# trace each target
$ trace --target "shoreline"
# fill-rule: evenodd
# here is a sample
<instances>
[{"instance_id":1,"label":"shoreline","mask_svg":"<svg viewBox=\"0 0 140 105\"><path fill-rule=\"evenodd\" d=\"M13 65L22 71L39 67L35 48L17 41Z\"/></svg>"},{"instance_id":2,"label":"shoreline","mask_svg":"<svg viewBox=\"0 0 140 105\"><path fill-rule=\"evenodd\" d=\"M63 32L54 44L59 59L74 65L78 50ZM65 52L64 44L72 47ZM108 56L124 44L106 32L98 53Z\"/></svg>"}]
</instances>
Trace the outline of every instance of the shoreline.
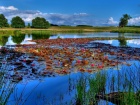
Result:
<instances>
[{"instance_id":1,"label":"shoreline","mask_svg":"<svg viewBox=\"0 0 140 105\"><path fill-rule=\"evenodd\" d=\"M14 35L15 34L23 34L30 33L28 34L32 33L45 34L50 34L65 33L85 33L100 32L105 32L120 33L140 33L140 27L125 27L121 28L117 27L82 27L66 26L53 26L47 29L43 29L27 28L0 28L0 35L5 35L10 34Z\"/></svg>"}]
</instances>

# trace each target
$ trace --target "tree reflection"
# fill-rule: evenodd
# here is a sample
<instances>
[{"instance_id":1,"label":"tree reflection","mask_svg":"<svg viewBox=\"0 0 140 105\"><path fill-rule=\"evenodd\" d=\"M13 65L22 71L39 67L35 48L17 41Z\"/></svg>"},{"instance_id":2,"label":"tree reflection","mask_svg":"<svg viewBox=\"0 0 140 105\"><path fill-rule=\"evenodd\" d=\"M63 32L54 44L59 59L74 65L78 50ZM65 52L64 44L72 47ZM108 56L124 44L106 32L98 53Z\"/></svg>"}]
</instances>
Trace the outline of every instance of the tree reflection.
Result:
<instances>
[{"instance_id":1,"label":"tree reflection","mask_svg":"<svg viewBox=\"0 0 140 105\"><path fill-rule=\"evenodd\" d=\"M13 42L17 43L18 44L19 44L24 40L25 36L25 34L18 34L20 35L15 35L11 36L13 37Z\"/></svg>"},{"instance_id":2,"label":"tree reflection","mask_svg":"<svg viewBox=\"0 0 140 105\"><path fill-rule=\"evenodd\" d=\"M0 45L3 46L5 45L8 40L8 37L10 36L0 36Z\"/></svg>"},{"instance_id":3,"label":"tree reflection","mask_svg":"<svg viewBox=\"0 0 140 105\"><path fill-rule=\"evenodd\" d=\"M32 39L30 40L43 39L48 39L50 36L50 34L38 34L34 33L32 34L28 35L30 34L18 34L12 35L12 39L14 43L19 44L25 39L25 36L29 36L30 37L31 35ZM3 35L5 36L0 36L0 45L3 46L5 45L8 40L9 35L8 37L8 35Z\"/></svg>"},{"instance_id":4,"label":"tree reflection","mask_svg":"<svg viewBox=\"0 0 140 105\"><path fill-rule=\"evenodd\" d=\"M24 40L26 35L27 35L30 37L32 35L32 40L41 39L47 39L51 36L50 35L44 34L38 34L32 33L34 34L29 35L30 34L26 34L14 35L13 37L13 41L18 44L19 44Z\"/></svg>"},{"instance_id":5,"label":"tree reflection","mask_svg":"<svg viewBox=\"0 0 140 105\"><path fill-rule=\"evenodd\" d=\"M33 33L32 36L33 40L40 39L48 39L50 36L50 34L39 34Z\"/></svg>"},{"instance_id":6,"label":"tree reflection","mask_svg":"<svg viewBox=\"0 0 140 105\"><path fill-rule=\"evenodd\" d=\"M127 46L127 41L124 35L125 34L121 34L119 33L118 39L120 47L121 46Z\"/></svg>"}]
</instances>

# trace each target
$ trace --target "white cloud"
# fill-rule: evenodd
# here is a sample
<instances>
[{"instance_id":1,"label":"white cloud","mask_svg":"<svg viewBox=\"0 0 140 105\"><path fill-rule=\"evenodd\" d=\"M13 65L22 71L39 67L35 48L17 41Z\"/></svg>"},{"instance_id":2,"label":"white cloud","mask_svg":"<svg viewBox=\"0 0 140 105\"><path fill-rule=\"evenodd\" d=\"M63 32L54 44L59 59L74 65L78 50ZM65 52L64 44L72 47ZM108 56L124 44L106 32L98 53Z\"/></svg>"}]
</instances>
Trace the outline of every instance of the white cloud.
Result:
<instances>
[{"instance_id":1,"label":"white cloud","mask_svg":"<svg viewBox=\"0 0 140 105\"><path fill-rule=\"evenodd\" d=\"M3 12L8 11L12 11L19 10L13 6L7 6L9 7L1 6L0 7L0 11Z\"/></svg>"},{"instance_id":2,"label":"white cloud","mask_svg":"<svg viewBox=\"0 0 140 105\"><path fill-rule=\"evenodd\" d=\"M60 24L74 25L83 24L83 23L84 22L84 24L87 24L89 23L88 20L84 19L87 18L88 18L88 14L82 13L67 14L55 13L49 13L47 14L43 14L42 13L43 17L47 17L45 18L50 21L52 23L62 25ZM86 21L85 23L84 21Z\"/></svg>"},{"instance_id":3,"label":"white cloud","mask_svg":"<svg viewBox=\"0 0 140 105\"><path fill-rule=\"evenodd\" d=\"M131 18L128 22L129 25L140 25L140 17L135 17L137 18Z\"/></svg>"},{"instance_id":4,"label":"white cloud","mask_svg":"<svg viewBox=\"0 0 140 105\"><path fill-rule=\"evenodd\" d=\"M31 22L33 18L34 17L27 17L25 18L21 18L26 22Z\"/></svg>"},{"instance_id":5,"label":"white cloud","mask_svg":"<svg viewBox=\"0 0 140 105\"><path fill-rule=\"evenodd\" d=\"M106 24L111 25L118 25L118 21L116 21L112 18L114 17L110 17L107 22Z\"/></svg>"},{"instance_id":6,"label":"white cloud","mask_svg":"<svg viewBox=\"0 0 140 105\"><path fill-rule=\"evenodd\" d=\"M88 19L87 19L89 15L86 13L79 13L69 14L53 13L44 13L37 10L20 10L17 8L13 6L7 6L9 7L1 6L0 7L0 13L4 14L5 16L8 20L10 22L12 18L16 16L20 16L26 23L31 22L33 18L34 19L36 17L43 17L51 23L60 25L64 24L65 25L72 25L87 24L91 24L91 21Z\"/></svg>"},{"instance_id":7,"label":"white cloud","mask_svg":"<svg viewBox=\"0 0 140 105\"><path fill-rule=\"evenodd\" d=\"M113 40L109 40L108 43L111 44L113 43Z\"/></svg>"},{"instance_id":8,"label":"white cloud","mask_svg":"<svg viewBox=\"0 0 140 105\"><path fill-rule=\"evenodd\" d=\"M64 24L62 25L87 25L102 26L100 25L114 26L118 25L119 21L114 20L114 19L115 18L111 17L106 21L107 20L95 19L94 17L90 18L92 17L88 14L86 13L77 13L69 14L53 13L44 13L40 11L36 10L20 10L17 8L13 6L0 6L0 15L1 13L5 15L9 22L10 22L12 18L16 16L20 16L26 23L31 22L33 18L40 16L38 17L43 17L51 23L60 25ZM139 17L133 18L128 21L128 24L131 25L140 25L140 15Z\"/></svg>"},{"instance_id":9,"label":"white cloud","mask_svg":"<svg viewBox=\"0 0 140 105\"><path fill-rule=\"evenodd\" d=\"M19 10L13 6L10 6L5 9L9 10Z\"/></svg>"},{"instance_id":10,"label":"white cloud","mask_svg":"<svg viewBox=\"0 0 140 105\"><path fill-rule=\"evenodd\" d=\"M102 23L106 20L94 19L96 18L90 16L94 16L86 13L77 13L69 14L53 13L46 13L36 10L20 10L17 8L13 6L7 6L9 7L1 6L0 7L0 13L4 14L6 18L7 18L9 23L10 23L11 19L16 16L19 16L27 23L31 22L35 17L43 17L51 23L53 24L64 25L92 25L96 26L103 25ZM114 23L114 25L116 21L113 20L113 18L110 18L108 22L110 24Z\"/></svg>"}]
</instances>

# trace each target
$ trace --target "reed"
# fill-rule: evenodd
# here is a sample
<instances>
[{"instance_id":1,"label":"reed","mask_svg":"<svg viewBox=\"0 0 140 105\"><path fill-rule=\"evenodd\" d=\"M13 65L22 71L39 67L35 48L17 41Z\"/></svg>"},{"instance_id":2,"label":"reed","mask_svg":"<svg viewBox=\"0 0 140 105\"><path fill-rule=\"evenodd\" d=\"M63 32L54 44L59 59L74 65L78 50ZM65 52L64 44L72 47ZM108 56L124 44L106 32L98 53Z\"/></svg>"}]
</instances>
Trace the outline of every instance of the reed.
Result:
<instances>
[{"instance_id":1,"label":"reed","mask_svg":"<svg viewBox=\"0 0 140 105\"><path fill-rule=\"evenodd\" d=\"M85 102L86 92L86 79L82 77L80 77L80 79L77 86L76 85L77 91L77 95L76 104L81 105L87 102Z\"/></svg>"},{"instance_id":2,"label":"reed","mask_svg":"<svg viewBox=\"0 0 140 105\"><path fill-rule=\"evenodd\" d=\"M101 99L106 101L106 103L110 102L114 104L121 105L139 105L140 103L139 98L140 100L140 77L140 67L139 65L135 65L132 67L123 67L121 71L119 71L112 73L102 72L102 71L95 74L94 75L94 76L87 78L82 81L81 80L83 79L80 79L77 85L78 86L77 91L78 96L77 99L79 101L77 105L90 105L97 104ZM85 98L82 97L87 97ZM84 76L83 78L85 78Z\"/></svg>"},{"instance_id":3,"label":"reed","mask_svg":"<svg viewBox=\"0 0 140 105\"><path fill-rule=\"evenodd\" d=\"M97 104L98 100L96 98L97 95L100 94L104 94L105 91L106 77L107 76L106 73L97 73L93 76L88 77L84 75L82 77L81 76L77 85L77 94L76 101L76 105L90 105Z\"/></svg>"},{"instance_id":4,"label":"reed","mask_svg":"<svg viewBox=\"0 0 140 105\"><path fill-rule=\"evenodd\" d=\"M6 105L8 102L8 100L12 92L16 85L15 83L11 83L13 82L9 80L7 82L7 80L4 76L7 71L6 72L6 68L8 68L8 65L4 64L2 64L0 70L0 105Z\"/></svg>"}]
</instances>

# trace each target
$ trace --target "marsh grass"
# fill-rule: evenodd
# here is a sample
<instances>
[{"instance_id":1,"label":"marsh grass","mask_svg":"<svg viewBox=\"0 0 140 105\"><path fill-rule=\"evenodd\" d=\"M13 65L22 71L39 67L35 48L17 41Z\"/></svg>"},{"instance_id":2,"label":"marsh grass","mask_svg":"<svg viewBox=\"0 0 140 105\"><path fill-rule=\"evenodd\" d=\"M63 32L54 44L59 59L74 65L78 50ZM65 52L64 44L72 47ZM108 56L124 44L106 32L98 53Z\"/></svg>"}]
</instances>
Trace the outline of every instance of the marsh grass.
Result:
<instances>
[{"instance_id":1,"label":"marsh grass","mask_svg":"<svg viewBox=\"0 0 140 105\"><path fill-rule=\"evenodd\" d=\"M77 87L77 92L76 105L91 105L96 104L98 100L96 99L96 95L100 94L104 94L105 90L106 79L107 77L105 76L108 76L104 73L97 73L93 76L89 77L81 76L78 83L76 87Z\"/></svg>"},{"instance_id":2,"label":"marsh grass","mask_svg":"<svg viewBox=\"0 0 140 105\"><path fill-rule=\"evenodd\" d=\"M80 79L77 85L77 98L76 96L77 101L76 105L93 105L97 104L100 100L105 100L106 104L109 102L119 105L139 105L140 103L140 66L134 64L133 66L129 67L124 67L120 72L119 70L111 73L107 72L99 72L94 74L94 76L85 78L85 76L81 77L83 79Z\"/></svg>"},{"instance_id":3,"label":"marsh grass","mask_svg":"<svg viewBox=\"0 0 140 105\"><path fill-rule=\"evenodd\" d=\"M7 71L6 72L6 68L9 67L5 64L2 64L0 70L0 105L6 105L10 96L13 91L13 90L16 85L15 83L11 83L13 82L9 80L7 82L7 80L4 76Z\"/></svg>"},{"instance_id":4,"label":"marsh grass","mask_svg":"<svg viewBox=\"0 0 140 105\"><path fill-rule=\"evenodd\" d=\"M118 28L111 30L111 32L124 33L140 33L140 27L121 27L123 28Z\"/></svg>"},{"instance_id":5,"label":"marsh grass","mask_svg":"<svg viewBox=\"0 0 140 105\"><path fill-rule=\"evenodd\" d=\"M125 27L121 28L117 27L97 27L93 26L95 27L89 26L52 26L48 29L42 29L26 28L22 28L18 29L12 28L4 28L0 29L0 35L11 35L20 34L24 34L28 33L29 34L34 33L41 34L39 33L45 34L49 34L64 33L77 33L92 32L111 32L126 33L140 33L140 27Z\"/></svg>"},{"instance_id":6,"label":"marsh grass","mask_svg":"<svg viewBox=\"0 0 140 105\"><path fill-rule=\"evenodd\" d=\"M87 86L86 82L86 78L80 77L79 82L78 80L78 85L76 86L77 90L77 97L76 104L78 105L82 104L81 105L85 103L86 91L86 84Z\"/></svg>"}]
</instances>

